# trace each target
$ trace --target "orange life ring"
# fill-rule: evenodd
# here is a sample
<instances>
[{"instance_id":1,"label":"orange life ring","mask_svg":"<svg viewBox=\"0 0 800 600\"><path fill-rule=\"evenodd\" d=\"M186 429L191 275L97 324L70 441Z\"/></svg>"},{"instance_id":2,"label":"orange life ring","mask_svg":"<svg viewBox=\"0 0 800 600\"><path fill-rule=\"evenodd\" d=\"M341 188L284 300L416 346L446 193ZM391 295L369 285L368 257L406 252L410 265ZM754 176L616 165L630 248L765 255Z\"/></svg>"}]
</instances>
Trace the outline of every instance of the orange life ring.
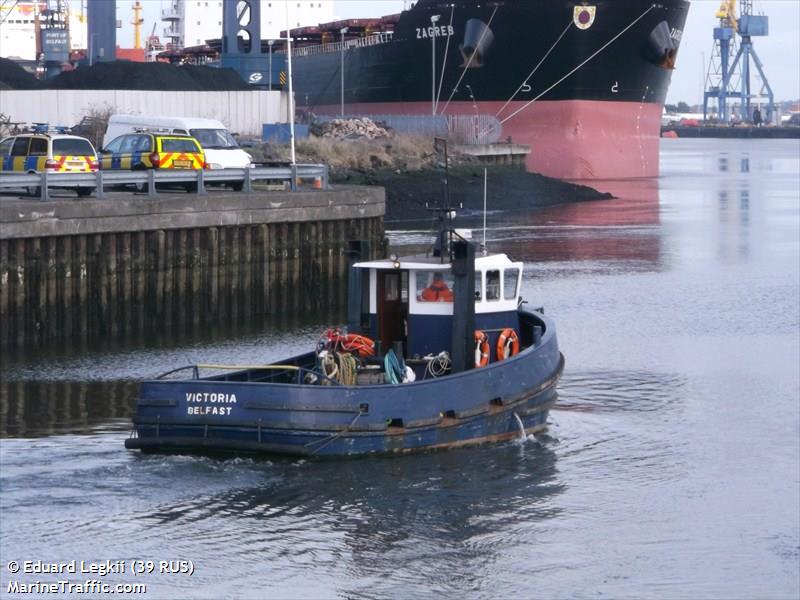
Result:
<instances>
[{"instance_id":1,"label":"orange life ring","mask_svg":"<svg viewBox=\"0 0 800 600\"><path fill-rule=\"evenodd\" d=\"M513 328L505 328L502 332L498 339L496 347L497 359L499 361L515 355L519 352L519 339L517 334Z\"/></svg>"},{"instance_id":2,"label":"orange life ring","mask_svg":"<svg viewBox=\"0 0 800 600\"><path fill-rule=\"evenodd\" d=\"M489 362L490 358L489 351L489 344L487 335L482 330L476 330L474 336L476 344L475 351L475 368L486 366Z\"/></svg>"},{"instance_id":3,"label":"orange life ring","mask_svg":"<svg viewBox=\"0 0 800 600\"><path fill-rule=\"evenodd\" d=\"M348 334L346 335L339 335L336 339L336 343L344 350L348 352L353 352L362 357L371 356L375 356L375 342L368 337L356 334Z\"/></svg>"}]
</instances>

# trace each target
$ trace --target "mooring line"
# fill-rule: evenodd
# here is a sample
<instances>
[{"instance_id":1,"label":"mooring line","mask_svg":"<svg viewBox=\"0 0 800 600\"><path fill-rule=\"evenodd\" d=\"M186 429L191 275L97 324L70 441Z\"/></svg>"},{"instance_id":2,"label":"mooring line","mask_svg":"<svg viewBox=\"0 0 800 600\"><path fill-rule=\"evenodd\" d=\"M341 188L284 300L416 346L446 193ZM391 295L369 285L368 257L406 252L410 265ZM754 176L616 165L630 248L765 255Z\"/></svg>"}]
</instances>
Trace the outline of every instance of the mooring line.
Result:
<instances>
[{"instance_id":1,"label":"mooring line","mask_svg":"<svg viewBox=\"0 0 800 600\"><path fill-rule=\"evenodd\" d=\"M453 21L455 4L451 4L451 14L448 29L448 33L440 76L440 80L434 106L434 115L438 109L438 107L447 61L450 40L452 36L448 34L452 29L452 25Z\"/></svg>"},{"instance_id":2,"label":"mooring line","mask_svg":"<svg viewBox=\"0 0 800 600\"><path fill-rule=\"evenodd\" d=\"M527 108L569 77L589 62L630 29L647 14L657 6L654 3L626 27L581 63L548 88L531 100L508 116L502 119L499 124L503 124ZM494 128L490 127L479 134L484 135Z\"/></svg>"},{"instance_id":3,"label":"mooring line","mask_svg":"<svg viewBox=\"0 0 800 600\"><path fill-rule=\"evenodd\" d=\"M513 94L497 112L495 116L499 117L500 113L503 111L535 73L540 67L549 55L555 48L572 25L573 21L570 21L555 42L545 54L539 62L524 80Z\"/></svg>"}]
</instances>

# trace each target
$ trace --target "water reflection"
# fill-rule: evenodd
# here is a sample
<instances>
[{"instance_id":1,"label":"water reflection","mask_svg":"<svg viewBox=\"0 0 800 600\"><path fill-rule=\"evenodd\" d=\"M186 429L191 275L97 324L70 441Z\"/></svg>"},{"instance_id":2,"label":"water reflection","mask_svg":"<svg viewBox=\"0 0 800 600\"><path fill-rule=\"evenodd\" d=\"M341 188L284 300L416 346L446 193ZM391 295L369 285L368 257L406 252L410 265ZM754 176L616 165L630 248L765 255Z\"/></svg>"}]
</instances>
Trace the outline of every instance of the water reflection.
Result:
<instances>
[{"instance_id":1,"label":"water reflection","mask_svg":"<svg viewBox=\"0 0 800 600\"><path fill-rule=\"evenodd\" d=\"M488 239L490 250L501 250L519 260L541 263L558 262L577 264L589 262L601 264L622 263L630 266L632 270L659 270L661 266L661 240L658 179L631 179L627 180L610 180L590 183L601 191L615 194L615 199L556 205L542 208L493 214ZM403 251L425 251L430 242L423 244L421 238L426 238L425 231L404 231L388 232L391 245ZM459 217L458 226L472 229L474 238L482 241L482 215L468 214Z\"/></svg>"},{"instance_id":2,"label":"water reflection","mask_svg":"<svg viewBox=\"0 0 800 600\"><path fill-rule=\"evenodd\" d=\"M5 358L0 368L0 439L14 437L34 437L93 431L101 425L110 430L129 429L139 382L175 367L208 361L211 356L217 363L236 364L277 360L304 350L313 345L324 328L344 319L338 312L328 311L314 314L277 315L230 328L220 327L177 335L166 334L145 340L111 338L95 343L69 344L65 342L53 343L45 349L21 348L11 357Z\"/></svg>"},{"instance_id":3,"label":"water reflection","mask_svg":"<svg viewBox=\"0 0 800 600\"><path fill-rule=\"evenodd\" d=\"M1 381L0 386L0 438L19 437L35 437L76 432L88 432L102 425L106 429L128 429L133 412L137 385L130 381L93 382L77 381L41 382L37 381Z\"/></svg>"},{"instance_id":4,"label":"water reflection","mask_svg":"<svg viewBox=\"0 0 800 600\"><path fill-rule=\"evenodd\" d=\"M557 478L556 455L550 448L537 442L513 443L406 457L360 459L342 462L300 462L240 463L230 468L258 473L262 480L256 485L226 489L218 493L162 505L139 517L161 535L182 531L188 526L199 531L208 531L215 543L225 544L230 556L258 553L260 561L292 571L312 563L317 572L340 571L346 563L348 576L338 594L347 597L369 598L393 596L398 581L404 581L404 597L417 597L432 585L448 595L466 587L477 590L508 549L530 541L532 531L561 512L553 498L566 488ZM133 485L152 485L145 479L151 461L144 457L135 470ZM465 462L481 466L477 469L464 469ZM381 575L389 572L394 574L390 581ZM447 574L442 571L442 563L448 564Z\"/></svg>"}]
</instances>

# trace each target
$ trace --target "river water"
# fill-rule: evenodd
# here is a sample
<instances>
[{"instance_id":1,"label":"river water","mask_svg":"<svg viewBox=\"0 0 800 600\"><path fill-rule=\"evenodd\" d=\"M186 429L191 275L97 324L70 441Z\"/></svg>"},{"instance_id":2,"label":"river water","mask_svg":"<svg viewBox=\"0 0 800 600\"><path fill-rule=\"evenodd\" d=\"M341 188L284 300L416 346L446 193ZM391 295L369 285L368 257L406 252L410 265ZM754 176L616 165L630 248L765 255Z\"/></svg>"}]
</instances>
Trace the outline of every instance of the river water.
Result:
<instances>
[{"instance_id":1,"label":"river water","mask_svg":"<svg viewBox=\"0 0 800 600\"><path fill-rule=\"evenodd\" d=\"M621 199L489 215L488 246L527 261L524 296L555 318L567 366L548 432L536 439L414 456L329 462L144 456L123 449L138 379L187 362L271 360L313 343L332 316L260 323L244 330L87 347L59 347L2 356L0 398L0 596L8 596L8 582L99 581L147 584L147 598L598 598L797 598L800 593L800 151L798 141L670 140L662 143L662 177L656 181L613 183ZM9 561L125 561L125 574L10 574ZM130 574L132 561L192 560L193 573ZM389 237L397 247L422 241L424 233L402 222Z\"/></svg>"}]
</instances>

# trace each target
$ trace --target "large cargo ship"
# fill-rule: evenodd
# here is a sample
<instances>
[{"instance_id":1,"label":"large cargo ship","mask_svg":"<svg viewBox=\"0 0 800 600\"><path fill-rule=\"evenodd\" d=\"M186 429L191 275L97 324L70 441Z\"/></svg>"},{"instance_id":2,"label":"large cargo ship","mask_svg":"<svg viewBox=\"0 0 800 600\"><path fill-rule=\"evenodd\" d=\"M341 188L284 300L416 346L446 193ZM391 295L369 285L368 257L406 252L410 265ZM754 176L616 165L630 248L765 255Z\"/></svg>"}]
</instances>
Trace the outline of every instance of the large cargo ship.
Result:
<instances>
[{"instance_id":1,"label":"large cargo ship","mask_svg":"<svg viewBox=\"0 0 800 600\"><path fill-rule=\"evenodd\" d=\"M561 0L420 0L408 11L378 19L353 19L291 30L297 44L293 52L294 85L297 108L328 115L406 115L437 128L444 122L452 134L467 143L515 142L532 146L526 162L528 170L563 179L615 179L658 175L659 130L663 107L690 3L684 0L601 0L589 3Z\"/></svg>"}]
</instances>

